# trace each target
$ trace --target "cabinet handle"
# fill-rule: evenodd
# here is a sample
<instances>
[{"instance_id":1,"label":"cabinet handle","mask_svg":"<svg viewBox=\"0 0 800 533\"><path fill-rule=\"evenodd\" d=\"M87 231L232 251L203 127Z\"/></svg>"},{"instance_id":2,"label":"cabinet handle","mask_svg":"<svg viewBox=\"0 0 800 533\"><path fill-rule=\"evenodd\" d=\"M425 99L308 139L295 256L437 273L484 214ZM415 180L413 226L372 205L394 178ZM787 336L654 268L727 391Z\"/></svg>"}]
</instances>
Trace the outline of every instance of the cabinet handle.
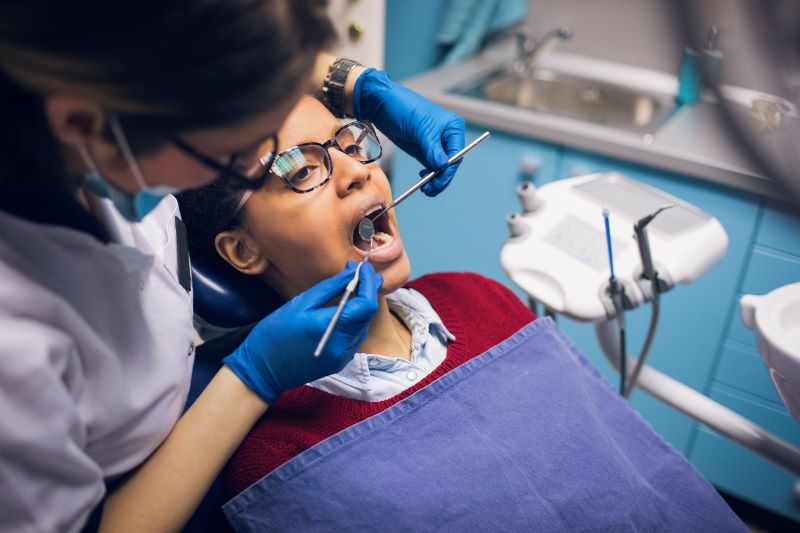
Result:
<instances>
[{"instance_id":1,"label":"cabinet handle","mask_svg":"<svg viewBox=\"0 0 800 533\"><path fill-rule=\"evenodd\" d=\"M538 157L530 156L523 156L520 162L519 171L521 178L531 180L536 176L541 168L541 161Z\"/></svg>"},{"instance_id":2,"label":"cabinet handle","mask_svg":"<svg viewBox=\"0 0 800 533\"><path fill-rule=\"evenodd\" d=\"M363 23L359 21L352 21L348 27L348 34L349 38L352 43L356 43L360 41L365 31L365 27Z\"/></svg>"}]
</instances>

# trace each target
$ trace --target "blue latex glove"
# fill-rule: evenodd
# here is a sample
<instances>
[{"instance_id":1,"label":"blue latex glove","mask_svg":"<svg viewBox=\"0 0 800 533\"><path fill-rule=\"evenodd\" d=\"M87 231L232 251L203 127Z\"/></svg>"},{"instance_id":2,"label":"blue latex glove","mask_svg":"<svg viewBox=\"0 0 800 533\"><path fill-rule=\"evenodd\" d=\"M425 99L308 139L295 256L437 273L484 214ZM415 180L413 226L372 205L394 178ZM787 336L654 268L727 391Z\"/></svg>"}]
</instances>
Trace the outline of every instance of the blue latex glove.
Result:
<instances>
[{"instance_id":1,"label":"blue latex glove","mask_svg":"<svg viewBox=\"0 0 800 533\"><path fill-rule=\"evenodd\" d=\"M334 299L337 304L347 284L354 275L356 263L349 262L343 271L300 294L258 323L241 345L223 360L246 386L255 392L268 404L272 404L282 392L339 371L351 360L356 350L366 336L369 324L378 308L377 294L384 280L368 262L362 266L357 290L345 306L323 352L317 359L313 353L335 311L335 306L325 305Z\"/></svg>"},{"instance_id":2,"label":"blue latex glove","mask_svg":"<svg viewBox=\"0 0 800 533\"><path fill-rule=\"evenodd\" d=\"M367 68L357 79L354 90L354 112L357 118L370 120L401 149L414 157L427 169L434 170L445 166L449 158L463 148L465 144L463 119L405 87L392 81L385 72ZM421 188L427 196L435 196L447 187L456 172L458 164L454 164Z\"/></svg>"}]
</instances>

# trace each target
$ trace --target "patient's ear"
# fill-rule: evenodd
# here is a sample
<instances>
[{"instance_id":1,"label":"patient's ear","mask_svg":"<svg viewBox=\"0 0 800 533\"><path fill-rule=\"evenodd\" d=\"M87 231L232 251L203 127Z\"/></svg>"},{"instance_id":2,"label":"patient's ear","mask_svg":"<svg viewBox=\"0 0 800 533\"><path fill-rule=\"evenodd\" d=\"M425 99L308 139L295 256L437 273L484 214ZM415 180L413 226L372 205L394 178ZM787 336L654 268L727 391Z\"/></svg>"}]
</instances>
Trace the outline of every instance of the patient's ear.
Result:
<instances>
[{"instance_id":1,"label":"patient's ear","mask_svg":"<svg viewBox=\"0 0 800 533\"><path fill-rule=\"evenodd\" d=\"M218 234L215 239L215 247L220 256L232 266L242 273L255 276L263 273L269 267L269 260L263 256L258 248L246 234L239 230L225 231Z\"/></svg>"}]
</instances>

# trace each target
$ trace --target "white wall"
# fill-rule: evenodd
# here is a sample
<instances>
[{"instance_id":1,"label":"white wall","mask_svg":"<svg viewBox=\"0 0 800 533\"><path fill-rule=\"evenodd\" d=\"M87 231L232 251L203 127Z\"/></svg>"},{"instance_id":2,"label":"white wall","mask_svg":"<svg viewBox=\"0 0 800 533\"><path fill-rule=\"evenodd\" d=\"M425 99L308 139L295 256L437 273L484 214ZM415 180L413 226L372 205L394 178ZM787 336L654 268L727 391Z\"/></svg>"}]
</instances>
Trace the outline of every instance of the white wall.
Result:
<instances>
[{"instance_id":1,"label":"white wall","mask_svg":"<svg viewBox=\"0 0 800 533\"><path fill-rule=\"evenodd\" d=\"M385 27L385 0L331 0L329 6L329 13L339 34L339 45L332 53L357 60L366 65L376 68L382 68L384 59ZM361 28L357 38L350 34L351 26Z\"/></svg>"},{"instance_id":2,"label":"white wall","mask_svg":"<svg viewBox=\"0 0 800 533\"><path fill-rule=\"evenodd\" d=\"M562 50L677 74L684 46L674 24L671 0L529 0L530 6L526 23L539 37L555 26L567 26L573 30L573 38L560 46ZM750 25L751 21L742 19L734 8L736 3L759 2L763 0L694 0L694 4L703 15L703 19L699 24L704 28L712 22L720 29L718 46L724 52L722 75L726 82L748 88L769 90L768 83L753 69L740 68L753 62L752 46L742 25Z\"/></svg>"}]
</instances>

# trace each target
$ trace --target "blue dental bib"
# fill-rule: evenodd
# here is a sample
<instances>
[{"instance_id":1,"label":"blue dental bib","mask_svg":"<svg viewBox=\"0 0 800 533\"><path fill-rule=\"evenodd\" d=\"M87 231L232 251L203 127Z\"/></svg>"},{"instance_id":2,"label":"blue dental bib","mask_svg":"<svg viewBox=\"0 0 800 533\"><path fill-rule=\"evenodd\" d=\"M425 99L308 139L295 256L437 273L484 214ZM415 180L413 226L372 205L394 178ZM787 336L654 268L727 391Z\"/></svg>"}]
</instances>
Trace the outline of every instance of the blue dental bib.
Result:
<instances>
[{"instance_id":1,"label":"blue dental bib","mask_svg":"<svg viewBox=\"0 0 800 533\"><path fill-rule=\"evenodd\" d=\"M748 531L706 480L635 412L592 367L550 319L538 319L498 345L384 411L338 433L293 458L232 499L224 508L227 518L238 531L426 531L449 532L544 531L548 532L607 531L744 532Z\"/></svg>"}]
</instances>

